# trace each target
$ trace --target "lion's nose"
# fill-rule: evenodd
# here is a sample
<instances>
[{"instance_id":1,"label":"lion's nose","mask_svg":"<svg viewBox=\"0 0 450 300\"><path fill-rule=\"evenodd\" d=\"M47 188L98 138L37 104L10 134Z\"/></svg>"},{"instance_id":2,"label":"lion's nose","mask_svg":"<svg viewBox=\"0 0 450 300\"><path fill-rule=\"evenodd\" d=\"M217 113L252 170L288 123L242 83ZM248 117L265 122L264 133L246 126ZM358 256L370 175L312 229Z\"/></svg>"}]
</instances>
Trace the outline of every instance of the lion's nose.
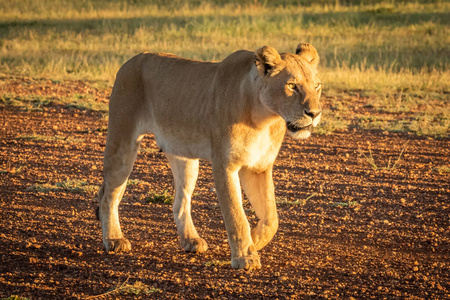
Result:
<instances>
[{"instance_id":1,"label":"lion's nose","mask_svg":"<svg viewBox=\"0 0 450 300\"><path fill-rule=\"evenodd\" d=\"M309 110L305 109L304 111L304 115L305 114L312 118L313 119L319 115L321 114L322 110L320 109L313 110Z\"/></svg>"}]
</instances>

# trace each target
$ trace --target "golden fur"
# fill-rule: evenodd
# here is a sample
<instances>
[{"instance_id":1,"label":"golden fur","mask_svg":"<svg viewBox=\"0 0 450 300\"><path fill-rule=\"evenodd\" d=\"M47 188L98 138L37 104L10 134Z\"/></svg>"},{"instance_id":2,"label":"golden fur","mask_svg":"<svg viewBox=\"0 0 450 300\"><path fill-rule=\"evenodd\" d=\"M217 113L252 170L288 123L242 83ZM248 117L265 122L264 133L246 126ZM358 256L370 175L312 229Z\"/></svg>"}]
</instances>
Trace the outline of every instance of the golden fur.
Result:
<instances>
[{"instance_id":1,"label":"golden fur","mask_svg":"<svg viewBox=\"0 0 450 300\"><path fill-rule=\"evenodd\" d=\"M295 138L307 138L310 134L310 129L319 123L321 112L320 102L321 84L317 76L318 53L311 45L305 43L298 45L296 54L285 53L279 54L274 48L265 46L254 52L244 50L235 52L219 63L194 61L162 53L144 53L136 56L123 65L117 75L110 100L108 132L104 160L104 181L99 193L100 206L98 214L101 221L104 245L107 251L127 251L131 249L130 243L123 235L119 224L118 208L143 135L153 133L158 145L167 156L174 176L175 194L173 213L182 247L187 251L202 252L207 250L207 243L199 236L192 222L190 201L198 173L198 159L206 159L211 161L219 204L222 211L231 249L231 264L233 268L253 269L261 267L257 251L266 245L276 233L278 225L272 175L272 168L286 131ZM241 184L259 219L257 226L251 230L242 206Z\"/></svg>"}]
</instances>

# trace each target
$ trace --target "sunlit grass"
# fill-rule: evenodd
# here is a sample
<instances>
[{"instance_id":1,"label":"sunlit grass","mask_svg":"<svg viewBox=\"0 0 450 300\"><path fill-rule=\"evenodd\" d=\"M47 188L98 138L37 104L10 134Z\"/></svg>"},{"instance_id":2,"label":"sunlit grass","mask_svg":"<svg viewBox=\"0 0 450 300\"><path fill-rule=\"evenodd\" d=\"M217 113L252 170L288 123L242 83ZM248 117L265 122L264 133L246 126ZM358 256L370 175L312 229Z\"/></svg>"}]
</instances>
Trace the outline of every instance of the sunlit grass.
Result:
<instances>
[{"instance_id":1,"label":"sunlit grass","mask_svg":"<svg viewBox=\"0 0 450 300\"><path fill-rule=\"evenodd\" d=\"M377 164L372 152L370 145L369 144L368 154L366 154L364 150L360 148L358 148L358 150L359 156L364 157L365 161L371 166L373 170L377 171L378 170L383 170L392 171L398 168L399 165L402 159L403 153L407 150L408 142L406 142L403 146L401 151L397 157L393 159L389 158L386 166L385 167L381 167Z\"/></svg>"},{"instance_id":2,"label":"sunlit grass","mask_svg":"<svg viewBox=\"0 0 450 300\"><path fill-rule=\"evenodd\" d=\"M220 60L233 51L244 48L255 49L263 45L271 45L282 51L293 51L299 41L307 41L315 45L322 57L322 71L328 79L329 88L345 83L360 83L342 75L352 73L356 69L364 73L369 71L390 81L390 73L394 70L397 74L437 70L446 71L449 62L447 45L449 41L448 16L448 4L410 4L395 8L387 4L384 11L379 6L353 6L334 8L330 6L309 6L269 7L252 5L202 6L192 8L185 6L177 10L151 5L146 6L138 5L133 6L124 2L109 3L103 7L95 9L86 2L77 5L70 1L60 1L66 5L47 4L37 0L38 4L29 3L28 10L23 4L9 5L0 15L1 34L5 38L1 45L2 69L6 72L92 79L107 79L112 82L117 70L128 58L142 51L165 51L196 59L211 60ZM334 81L336 71L341 75ZM379 80L377 84L382 86L386 84Z\"/></svg>"},{"instance_id":3,"label":"sunlit grass","mask_svg":"<svg viewBox=\"0 0 450 300\"><path fill-rule=\"evenodd\" d=\"M71 108L79 110L107 111L108 107L107 103L95 101L91 95L81 94L74 93L74 94L68 97L58 97L58 99L54 96L47 96L30 94L25 96L21 96L10 93L0 94L0 106L5 105L17 107L25 111L41 111L47 106L51 105L55 100L58 100L58 104L62 105L67 108Z\"/></svg>"},{"instance_id":4,"label":"sunlit grass","mask_svg":"<svg viewBox=\"0 0 450 300\"><path fill-rule=\"evenodd\" d=\"M354 91L367 98L371 105L398 111L412 111L428 100L439 101L440 111L449 114L450 50L450 3L446 1L419 1L412 3L392 1L373 1L365 5L345 5L344 1L324 0L312 5L304 5L309 1L244 1L227 4L222 1L174 1L166 5L163 1L89 1L85 0L15 1L0 0L0 73L41 78L104 81L111 87L117 71L126 60L143 51L170 52L189 58L205 60L221 60L237 49L256 49L263 45L270 45L282 52L292 52L300 41L310 42L317 48L321 57L320 74L326 94L337 98ZM348 116L333 112L328 120L324 120L325 132L347 127L350 123ZM426 112L439 120L439 132L443 132L448 123L432 111ZM401 128L414 131L415 124ZM428 117L416 116L424 122ZM390 127L392 122L385 120Z\"/></svg>"}]
</instances>

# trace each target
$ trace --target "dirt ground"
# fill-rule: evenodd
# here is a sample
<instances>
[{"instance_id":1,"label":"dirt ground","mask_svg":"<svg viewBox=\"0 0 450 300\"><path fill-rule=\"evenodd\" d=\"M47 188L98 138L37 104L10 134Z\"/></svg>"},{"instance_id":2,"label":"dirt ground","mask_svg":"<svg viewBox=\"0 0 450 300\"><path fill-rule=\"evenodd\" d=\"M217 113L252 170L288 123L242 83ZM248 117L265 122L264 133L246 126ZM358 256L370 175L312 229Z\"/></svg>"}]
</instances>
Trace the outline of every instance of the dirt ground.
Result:
<instances>
[{"instance_id":1,"label":"dirt ground","mask_svg":"<svg viewBox=\"0 0 450 300\"><path fill-rule=\"evenodd\" d=\"M106 120L102 112L74 109L56 101L58 95L73 90L89 88L80 83L64 86L48 82L39 87L20 90L21 84L2 87L20 93L42 91L42 86L54 85L46 91L55 95L55 101L36 108L0 106L0 299L14 295L34 299L277 299L450 299L450 139L436 140L404 133L370 132L356 128L327 135L314 135L307 140L295 141L287 137L276 162L274 173L280 223L278 232L270 244L260 251L262 269L250 272L231 269L229 248L221 214L218 208L209 163L203 161L193 201L193 217L199 233L209 243L209 250L204 254L184 253L180 248L170 204L146 202L149 192L173 192L171 173L163 153L159 153L151 136L145 139L120 208L122 228L132 244L132 252L127 254L106 254L102 247L100 223L95 219L96 191L102 179L102 153L104 149ZM248 202L243 201L249 220L253 226L257 220ZM106 101L107 93L92 89L99 101ZM370 148L378 171L368 163Z\"/></svg>"}]
</instances>

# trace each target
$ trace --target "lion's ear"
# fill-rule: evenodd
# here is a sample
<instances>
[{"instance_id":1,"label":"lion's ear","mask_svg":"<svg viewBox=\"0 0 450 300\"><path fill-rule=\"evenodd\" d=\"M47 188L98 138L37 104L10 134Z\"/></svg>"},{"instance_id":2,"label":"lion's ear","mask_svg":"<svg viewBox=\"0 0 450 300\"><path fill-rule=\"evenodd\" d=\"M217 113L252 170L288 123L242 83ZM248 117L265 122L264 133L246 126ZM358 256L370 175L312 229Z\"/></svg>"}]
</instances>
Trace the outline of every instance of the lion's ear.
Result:
<instances>
[{"instance_id":1,"label":"lion's ear","mask_svg":"<svg viewBox=\"0 0 450 300\"><path fill-rule=\"evenodd\" d=\"M311 64L313 68L317 69L318 64L320 59L317 51L311 44L307 43L301 43L297 46L296 53L296 54L301 56L305 59Z\"/></svg>"},{"instance_id":2,"label":"lion's ear","mask_svg":"<svg viewBox=\"0 0 450 300\"><path fill-rule=\"evenodd\" d=\"M264 46L255 51L255 62L258 72L263 76L269 75L270 76L274 76L283 69L284 63L276 49L268 46Z\"/></svg>"}]
</instances>

